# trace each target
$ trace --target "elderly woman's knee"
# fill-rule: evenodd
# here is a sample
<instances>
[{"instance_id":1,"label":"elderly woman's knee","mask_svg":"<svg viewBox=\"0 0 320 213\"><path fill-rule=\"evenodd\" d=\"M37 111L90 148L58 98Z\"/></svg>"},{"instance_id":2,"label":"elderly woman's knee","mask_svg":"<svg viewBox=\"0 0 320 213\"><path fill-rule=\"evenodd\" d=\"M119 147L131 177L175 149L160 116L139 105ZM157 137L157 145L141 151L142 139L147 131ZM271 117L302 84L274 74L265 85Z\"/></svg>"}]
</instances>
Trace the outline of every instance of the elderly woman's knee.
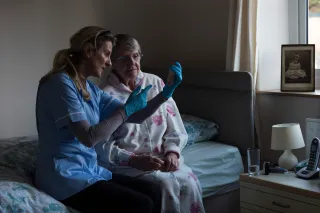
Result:
<instances>
[{"instance_id":1,"label":"elderly woman's knee","mask_svg":"<svg viewBox=\"0 0 320 213\"><path fill-rule=\"evenodd\" d=\"M187 187L192 189L192 188L194 189L199 187L199 182L197 178L195 177L186 176L183 180L184 185Z\"/></svg>"}]
</instances>

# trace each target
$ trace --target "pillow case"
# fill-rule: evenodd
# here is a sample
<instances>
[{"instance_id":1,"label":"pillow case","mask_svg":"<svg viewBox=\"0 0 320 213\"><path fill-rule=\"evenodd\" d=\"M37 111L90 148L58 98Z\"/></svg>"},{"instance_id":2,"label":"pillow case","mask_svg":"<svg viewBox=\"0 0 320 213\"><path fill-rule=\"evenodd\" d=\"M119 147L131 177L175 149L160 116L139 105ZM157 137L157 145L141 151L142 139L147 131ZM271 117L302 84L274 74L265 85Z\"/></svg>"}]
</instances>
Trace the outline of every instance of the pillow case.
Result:
<instances>
[{"instance_id":1,"label":"pillow case","mask_svg":"<svg viewBox=\"0 0 320 213\"><path fill-rule=\"evenodd\" d=\"M205 141L217 139L219 135L219 125L212 121L206 120L195 116L184 114L182 114L181 117L186 130L188 135L188 140L186 146L189 146L195 143Z\"/></svg>"},{"instance_id":2,"label":"pillow case","mask_svg":"<svg viewBox=\"0 0 320 213\"><path fill-rule=\"evenodd\" d=\"M10 181L0 181L0 201L1 199L0 208L0 212L22 212L45 213L79 213L79 212L71 208L64 205L50 196L43 192L38 190L33 186L26 183L22 183Z\"/></svg>"}]
</instances>

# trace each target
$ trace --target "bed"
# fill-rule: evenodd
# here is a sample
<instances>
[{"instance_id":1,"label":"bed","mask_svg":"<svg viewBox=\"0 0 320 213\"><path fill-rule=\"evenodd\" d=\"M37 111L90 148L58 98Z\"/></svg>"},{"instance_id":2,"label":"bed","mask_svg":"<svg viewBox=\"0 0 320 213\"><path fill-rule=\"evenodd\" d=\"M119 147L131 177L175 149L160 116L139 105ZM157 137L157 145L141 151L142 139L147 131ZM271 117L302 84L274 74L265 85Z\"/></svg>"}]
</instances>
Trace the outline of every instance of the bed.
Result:
<instances>
[{"instance_id":1,"label":"bed","mask_svg":"<svg viewBox=\"0 0 320 213\"><path fill-rule=\"evenodd\" d=\"M38 213L80 213L75 210L62 204L50 196L43 192L36 189L33 184L33 177L35 169L36 152L36 148L38 144L37 140L37 136L29 136L27 137L19 137L7 139L1 139L0 142L0 212L7 213L27 212Z\"/></svg>"},{"instance_id":2,"label":"bed","mask_svg":"<svg viewBox=\"0 0 320 213\"><path fill-rule=\"evenodd\" d=\"M244 172L246 149L254 146L253 117L253 98L252 79L250 73L240 72L205 72L197 73L185 71L183 84L181 84L174 94L174 98L182 114L190 114L198 117L216 122L219 126L219 137L214 141L204 141L185 147L182 152L186 164L190 166L199 179L203 190L203 196L206 212L229 213L235 213L240 212L239 173ZM0 212L18 212L22 209L26 212L57 212L72 213L77 211L63 205L48 195L39 191L33 186L32 179L34 172L37 141L37 137L22 137L0 140ZM158 70L150 69L146 72L154 73L165 79L167 71L162 72Z\"/></svg>"},{"instance_id":3,"label":"bed","mask_svg":"<svg viewBox=\"0 0 320 213\"><path fill-rule=\"evenodd\" d=\"M193 145L194 147L186 147L181 154L185 157L185 163L190 166L198 177L202 186L203 192L203 200L207 213L235 213L240 212L239 172L247 171L246 152L247 148L251 147L255 147L254 138L254 119L253 115L254 99L254 93L251 74L248 72L207 71L203 70L184 70L184 75L183 82L175 92L174 97L181 114L190 114L204 119L211 120L220 125L220 134L217 141L210 141ZM166 80L167 70L153 69L147 69L148 71L157 75ZM205 164L202 169L200 164Z\"/></svg>"}]
</instances>

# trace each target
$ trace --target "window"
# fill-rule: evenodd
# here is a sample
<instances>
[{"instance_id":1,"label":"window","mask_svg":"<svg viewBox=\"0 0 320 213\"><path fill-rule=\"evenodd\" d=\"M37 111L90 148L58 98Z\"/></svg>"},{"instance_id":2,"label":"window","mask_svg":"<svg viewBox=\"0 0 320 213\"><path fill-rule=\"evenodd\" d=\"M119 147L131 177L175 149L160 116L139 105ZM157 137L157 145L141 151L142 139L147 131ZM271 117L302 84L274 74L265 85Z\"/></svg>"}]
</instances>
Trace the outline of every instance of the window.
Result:
<instances>
[{"instance_id":1,"label":"window","mask_svg":"<svg viewBox=\"0 0 320 213\"><path fill-rule=\"evenodd\" d=\"M316 68L320 70L320 31L317 26L319 26L320 22L320 0L289 0L288 7L289 7L288 11L289 17L288 21L289 23L289 39L290 43L294 44L296 43L305 44L307 43L316 45L316 61L317 59Z\"/></svg>"},{"instance_id":2,"label":"window","mask_svg":"<svg viewBox=\"0 0 320 213\"><path fill-rule=\"evenodd\" d=\"M320 27L319 29L320 23L320 0L288 0L288 11L289 33L289 42L293 44L297 43L304 44L315 44L315 65L316 71L315 73L316 89L320 89Z\"/></svg>"},{"instance_id":3,"label":"window","mask_svg":"<svg viewBox=\"0 0 320 213\"><path fill-rule=\"evenodd\" d=\"M315 65L316 69L320 69L320 0L309 0L308 8L307 25L308 32L307 35L307 43L314 44L315 44Z\"/></svg>"}]
</instances>

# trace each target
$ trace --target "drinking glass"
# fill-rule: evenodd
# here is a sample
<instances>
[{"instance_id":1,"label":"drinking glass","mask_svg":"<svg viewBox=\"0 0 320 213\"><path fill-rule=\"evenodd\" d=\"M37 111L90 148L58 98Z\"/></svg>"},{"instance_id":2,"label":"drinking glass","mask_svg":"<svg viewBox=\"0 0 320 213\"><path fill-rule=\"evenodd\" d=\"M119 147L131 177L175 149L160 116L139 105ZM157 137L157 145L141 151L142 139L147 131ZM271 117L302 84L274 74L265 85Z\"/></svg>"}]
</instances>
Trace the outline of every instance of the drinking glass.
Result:
<instances>
[{"instance_id":1,"label":"drinking glass","mask_svg":"<svg viewBox=\"0 0 320 213\"><path fill-rule=\"evenodd\" d=\"M260 149L256 148L248 148L247 151L248 169L248 173L250 176L259 175L260 173Z\"/></svg>"}]
</instances>

